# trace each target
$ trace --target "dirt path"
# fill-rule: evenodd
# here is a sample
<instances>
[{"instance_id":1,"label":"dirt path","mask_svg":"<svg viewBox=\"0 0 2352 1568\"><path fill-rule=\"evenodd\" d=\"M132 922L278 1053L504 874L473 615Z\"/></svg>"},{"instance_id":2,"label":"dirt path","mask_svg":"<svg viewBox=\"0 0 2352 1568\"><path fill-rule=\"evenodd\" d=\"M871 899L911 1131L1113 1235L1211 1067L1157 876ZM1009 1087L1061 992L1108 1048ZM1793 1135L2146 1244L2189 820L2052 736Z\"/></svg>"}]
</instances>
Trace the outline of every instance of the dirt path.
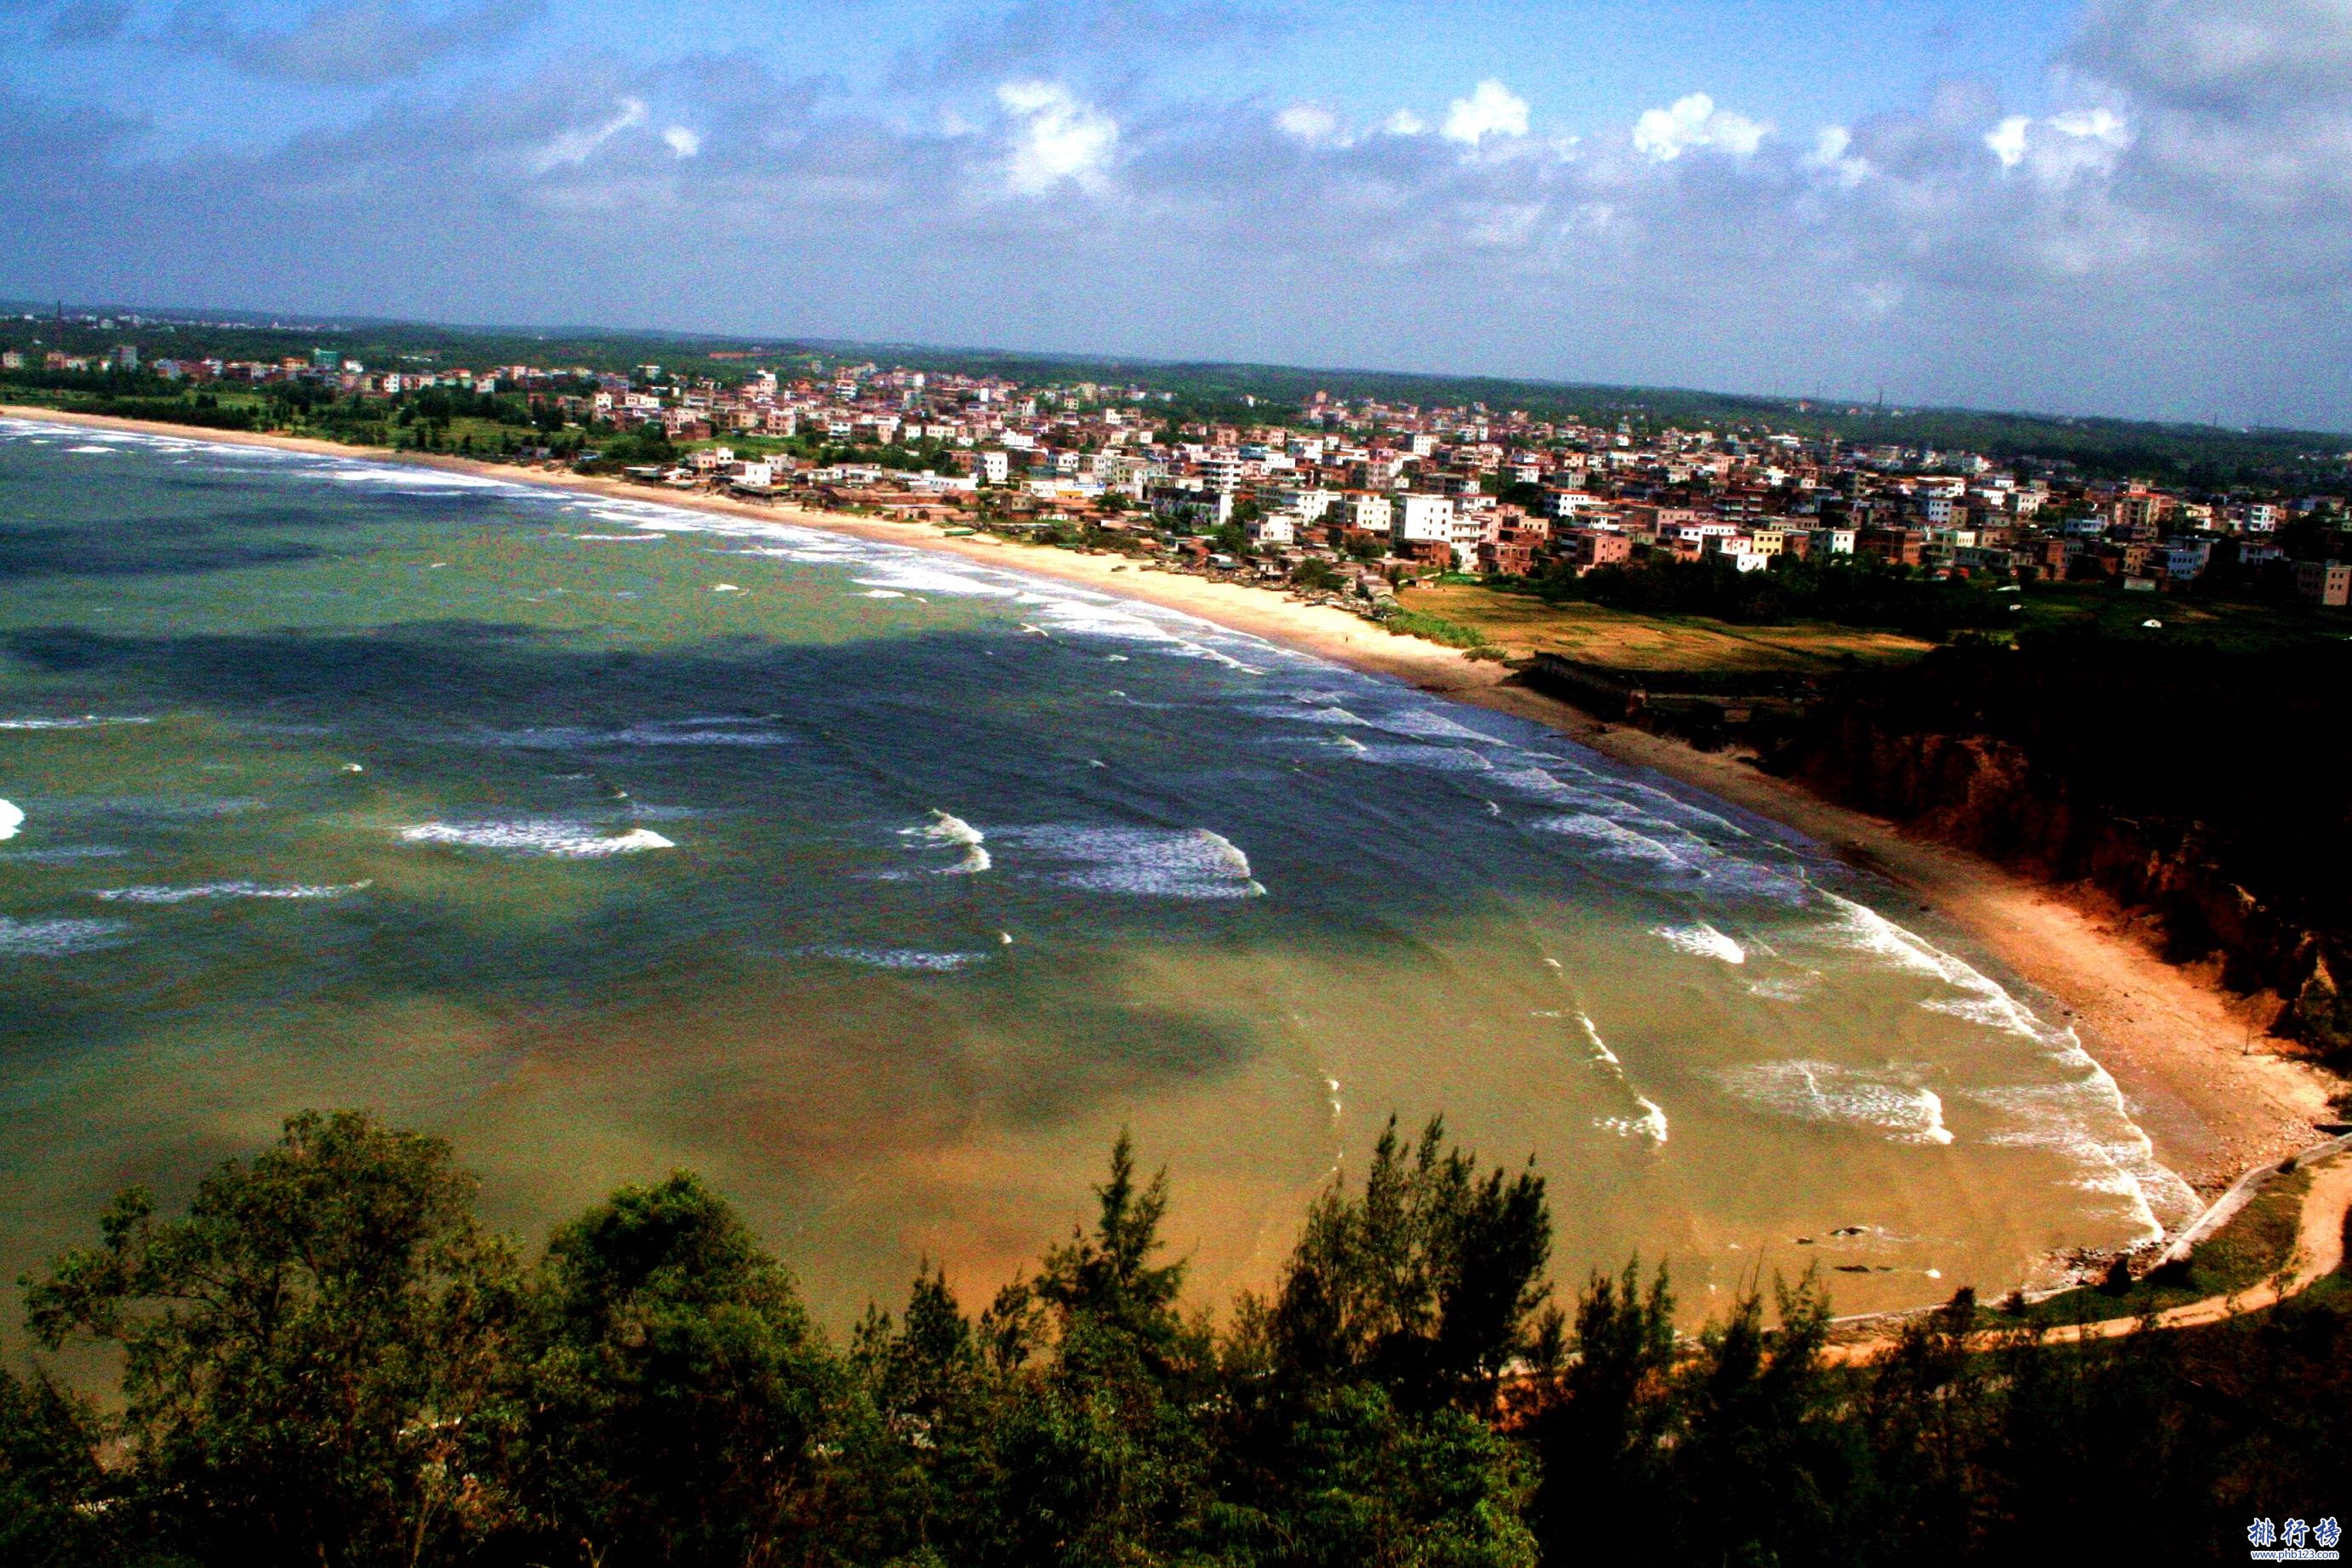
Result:
<instances>
[{"instance_id":1,"label":"dirt path","mask_svg":"<svg viewBox=\"0 0 2352 1568\"><path fill-rule=\"evenodd\" d=\"M2352 1155L2338 1152L2316 1167L2300 1210L2295 1242L2284 1270L2239 1292L2204 1298L2145 1316L2118 1317L2045 1329L2037 1336L2040 1343L2061 1344L2123 1337L2145 1325L2160 1331L2207 1326L2271 1307L2303 1291L2343 1267L2347 1218L2352 1218ZM1832 1364L1867 1364L1890 1354L1899 1342L1899 1333L1890 1333L1828 1347L1823 1357ZM2016 1342L2009 1332L1992 1331L1969 1336L1966 1347L1976 1352L1997 1350Z\"/></svg>"}]
</instances>

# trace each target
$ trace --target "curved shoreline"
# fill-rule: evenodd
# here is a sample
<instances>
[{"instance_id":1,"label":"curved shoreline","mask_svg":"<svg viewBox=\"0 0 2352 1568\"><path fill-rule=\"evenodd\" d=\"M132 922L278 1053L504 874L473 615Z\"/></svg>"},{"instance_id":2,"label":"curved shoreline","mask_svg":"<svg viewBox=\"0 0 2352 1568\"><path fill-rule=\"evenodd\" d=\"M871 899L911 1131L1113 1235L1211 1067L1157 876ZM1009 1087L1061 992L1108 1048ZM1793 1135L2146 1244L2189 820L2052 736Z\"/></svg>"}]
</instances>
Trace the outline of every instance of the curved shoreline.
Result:
<instances>
[{"instance_id":1,"label":"curved shoreline","mask_svg":"<svg viewBox=\"0 0 2352 1568\"><path fill-rule=\"evenodd\" d=\"M982 535L949 535L939 525L869 518L693 493L658 491L613 479L435 455L395 453L305 438L211 430L0 404L0 417L465 473L484 478L798 526L947 554L1172 610L1355 669L1540 724L1619 761L1646 768L1801 832L1851 862L1885 877L1946 917L2007 969L2054 999L2091 1055L2117 1080L2129 1114L2147 1132L2159 1160L2203 1193L2216 1192L2245 1167L2307 1145L2314 1123L2326 1117L2330 1078L2258 1044L2260 1002L2228 997L2208 975L2166 963L2126 924L2071 891L2032 882L1965 853L1906 835L1893 824L1823 800L1722 754L1706 754L1640 730L1611 727L1512 681L1503 668L1419 639L1396 635L1348 612L1294 601L1272 591L1136 567L1128 559L1012 544Z\"/></svg>"},{"instance_id":2,"label":"curved shoreline","mask_svg":"<svg viewBox=\"0 0 2352 1568\"><path fill-rule=\"evenodd\" d=\"M2239 1290L2145 1313L2056 1325L2032 1332L2026 1343L2063 1344L2124 1337L2140 1331L2206 1327L2267 1309L2305 1291L2341 1268L2345 1260L2347 1221L2352 1215L2352 1165L2338 1158L2352 1147L2352 1134L2342 1134L2293 1154L2284 1162L2266 1161L2245 1172L2219 1202L2180 1233L2158 1263L2185 1261L2190 1247L2220 1231L2266 1181L2299 1167L2319 1171L2297 1212L2296 1233L2285 1261L2273 1277ZM1861 1336L1835 1341L1826 1356L1832 1364L1866 1364L1889 1355L1900 1345L1904 1330L1938 1310L1929 1307L1859 1314L1832 1320L1834 1331ZM2021 1330L1994 1330L1966 1335L1963 1348L1979 1354L2014 1347ZM2064 1292L2027 1293L2026 1300L2037 1302Z\"/></svg>"}]
</instances>

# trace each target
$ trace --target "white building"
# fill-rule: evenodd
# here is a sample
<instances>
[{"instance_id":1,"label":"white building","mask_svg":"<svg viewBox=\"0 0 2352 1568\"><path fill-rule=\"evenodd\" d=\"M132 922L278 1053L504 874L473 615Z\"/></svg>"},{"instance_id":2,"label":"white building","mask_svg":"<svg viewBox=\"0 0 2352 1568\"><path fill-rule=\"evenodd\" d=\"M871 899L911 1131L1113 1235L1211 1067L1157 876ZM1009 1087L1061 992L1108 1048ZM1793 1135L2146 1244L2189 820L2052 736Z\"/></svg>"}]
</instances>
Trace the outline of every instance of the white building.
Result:
<instances>
[{"instance_id":1,"label":"white building","mask_svg":"<svg viewBox=\"0 0 2352 1568\"><path fill-rule=\"evenodd\" d=\"M1296 543L1299 519L1297 514L1286 510L1272 510L1265 513L1246 525L1244 530L1253 544L1260 547L1285 546Z\"/></svg>"},{"instance_id":2,"label":"white building","mask_svg":"<svg viewBox=\"0 0 2352 1568\"><path fill-rule=\"evenodd\" d=\"M1453 541L1454 525L1457 510L1454 497L1412 493L1398 497L1392 531L1398 542Z\"/></svg>"},{"instance_id":3,"label":"white building","mask_svg":"<svg viewBox=\"0 0 2352 1568\"><path fill-rule=\"evenodd\" d=\"M1266 494L1267 504L1273 507L1295 512L1303 523L1317 523L1328 515L1339 497L1334 491L1318 488L1283 487L1269 490Z\"/></svg>"},{"instance_id":4,"label":"white building","mask_svg":"<svg viewBox=\"0 0 2352 1568\"><path fill-rule=\"evenodd\" d=\"M1349 530L1377 534L1391 533L1394 505L1389 497L1377 495L1353 495L1346 498L1344 522Z\"/></svg>"}]
</instances>

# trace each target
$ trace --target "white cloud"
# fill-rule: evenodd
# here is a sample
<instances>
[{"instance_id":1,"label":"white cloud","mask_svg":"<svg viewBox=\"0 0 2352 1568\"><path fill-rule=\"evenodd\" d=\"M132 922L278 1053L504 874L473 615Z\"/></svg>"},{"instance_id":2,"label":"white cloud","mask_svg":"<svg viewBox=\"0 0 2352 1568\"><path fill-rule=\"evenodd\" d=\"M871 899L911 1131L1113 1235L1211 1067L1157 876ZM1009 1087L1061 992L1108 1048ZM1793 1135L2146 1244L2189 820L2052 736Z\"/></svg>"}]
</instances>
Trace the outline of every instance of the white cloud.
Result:
<instances>
[{"instance_id":1,"label":"white cloud","mask_svg":"<svg viewBox=\"0 0 2352 1568\"><path fill-rule=\"evenodd\" d=\"M1424 133L1428 128L1426 122L1410 110L1399 109L1383 122L1382 130L1389 134L1399 136L1415 136Z\"/></svg>"},{"instance_id":2,"label":"white cloud","mask_svg":"<svg viewBox=\"0 0 2352 1568\"><path fill-rule=\"evenodd\" d=\"M1816 135L1814 149L1805 159L1807 166L1828 172L1843 187L1851 189L1868 178L1873 170L1868 159L1852 153L1853 139L1851 131L1842 124L1821 127Z\"/></svg>"},{"instance_id":3,"label":"white cloud","mask_svg":"<svg viewBox=\"0 0 2352 1568\"><path fill-rule=\"evenodd\" d=\"M1333 139L1340 129L1339 120L1331 110L1318 104L1308 103L1289 106L1276 116L1276 126L1284 132L1311 144Z\"/></svg>"},{"instance_id":4,"label":"white cloud","mask_svg":"<svg viewBox=\"0 0 2352 1568\"><path fill-rule=\"evenodd\" d=\"M673 125L663 131L662 139L677 157L683 159L691 158L698 153L701 139L698 133L683 125Z\"/></svg>"},{"instance_id":5,"label":"white cloud","mask_svg":"<svg viewBox=\"0 0 2352 1568\"><path fill-rule=\"evenodd\" d=\"M648 106L640 99L631 97L619 99L617 112L608 120L593 127L564 132L543 144L532 159L533 172L545 173L563 165L579 165L606 141L621 132L646 122Z\"/></svg>"},{"instance_id":6,"label":"white cloud","mask_svg":"<svg viewBox=\"0 0 2352 1568\"><path fill-rule=\"evenodd\" d=\"M1474 146L1489 135L1526 136L1528 127L1528 104L1496 79L1481 80L1468 98L1453 101L1441 132L1446 139Z\"/></svg>"},{"instance_id":7,"label":"white cloud","mask_svg":"<svg viewBox=\"0 0 2352 1568\"><path fill-rule=\"evenodd\" d=\"M1714 146L1740 159L1754 155L1772 126L1717 106L1710 95L1702 92L1685 96L1669 108L1646 110L1637 121L1632 137L1634 149L1656 162L1671 162L1688 151Z\"/></svg>"},{"instance_id":8,"label":"white cloud","mask_svg":"<svg viewBox=\"0 0 2352 1568\"><path fill-rule=\"evenodd\" d=\"M1098 188L1116 146L1118 129L1115 120L1077 99L1062 84L1034 80L1004 83L997 90L998 104L1019 122L1004 172L1009 188L1021 194L1042 194L1066 180L1087 189Z\"/></svg>"},{"instance_id":9,"label":"white cloud","mask_svg":"<svg viewBox=\"0 0 2352 1568\"><path fill-rule=\"evenodd\" d=\"M2032 122L2029 116L2014 115L2004 119L1983 137L1984 145L1992 152L2003 168L2014 168L2023 162L2028 150L2028 133Z\"/></svg>"},{"instance_id":10,"label":"white cloud","mask_svg":"<svg viewBox=\"0 0 2352 1568\"><path fill-rule=\"evenodd\" d=\"M2023 166L2042 183L2062 187L2085 173L2103 175L2113 172L2120 153L2132 144L2129 124L2112 110L2101 107L2066 111L2038 121L2021 114L2005 118L1982 140L2006 170Z\"/></svg>"},{"instance_id":11,"label":"white cloud","mask_svg":"<svg viewBox=\"0 0 2352 1568\"><path fill-rule=\"evenodd\" d=\"M2046 122L2053 129L2076 139L2095 141L2119 149L2129 142L2128 128L2120 117L2108 109L2096 108L2092 110L2068 111L2053 117Z\"/></svg>"}]
</instances>

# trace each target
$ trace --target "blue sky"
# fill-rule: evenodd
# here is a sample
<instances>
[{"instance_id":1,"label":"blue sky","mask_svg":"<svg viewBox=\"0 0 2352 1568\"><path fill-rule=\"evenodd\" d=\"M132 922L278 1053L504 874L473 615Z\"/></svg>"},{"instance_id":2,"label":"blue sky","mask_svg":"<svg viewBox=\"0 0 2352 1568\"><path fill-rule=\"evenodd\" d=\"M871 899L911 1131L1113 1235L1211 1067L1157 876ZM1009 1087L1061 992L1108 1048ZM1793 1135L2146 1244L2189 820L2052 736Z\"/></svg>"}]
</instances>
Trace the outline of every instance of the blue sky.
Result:
<instances>
[{"instance_id":1,"label":"blue sky","mask_svg":"<svg viewBox=\"0 0 2352 1568\"><path fill-rule=\"evenodd\" d=\"M856 0L802 5L520 0L0 0L0 294L547 323L574 322L1521 374L2018 407L2352 426L2352 0L2116 0L2002 5L1760 0L1748 4L1239 4L1233 0Z\"/></svg>"}]
</instances>

